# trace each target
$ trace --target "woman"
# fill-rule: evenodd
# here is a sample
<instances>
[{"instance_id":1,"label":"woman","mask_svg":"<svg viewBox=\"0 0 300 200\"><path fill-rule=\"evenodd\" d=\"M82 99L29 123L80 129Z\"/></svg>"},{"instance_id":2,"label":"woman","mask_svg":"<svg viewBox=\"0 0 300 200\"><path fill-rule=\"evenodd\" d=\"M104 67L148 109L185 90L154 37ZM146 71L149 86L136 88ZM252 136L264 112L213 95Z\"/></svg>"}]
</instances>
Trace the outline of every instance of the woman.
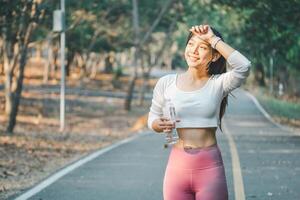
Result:
<instances>
[{"instance_id":1,"label":"woman","mask_svg":"<svg viewBox=\"0 0 300 200\"><path fill-rule=\"evenodd\" d=\"M165 99L171 99L174 105L178 119L176 125L179 138L178 142L173 145L169 158L165 173L163 191L165 200L228 200L228 192L224 167L220 150L218 146L215 134L218 126L221 128L221 120L224 114L228 94L236 88L240 87L249 74L249 70L251 63L248 59L239 52L224 42L220 33L208 25L200 25L191 27L185 51L185 58L188 65L187 71L181 74L169 74L160 78L156 84L153 93L153 97L148 118L148 127L156 132L170 132L175 126L168 118L163 116L163 110ZM233 69L226 73L226 60Z\"/></svg>"}]
</instances>

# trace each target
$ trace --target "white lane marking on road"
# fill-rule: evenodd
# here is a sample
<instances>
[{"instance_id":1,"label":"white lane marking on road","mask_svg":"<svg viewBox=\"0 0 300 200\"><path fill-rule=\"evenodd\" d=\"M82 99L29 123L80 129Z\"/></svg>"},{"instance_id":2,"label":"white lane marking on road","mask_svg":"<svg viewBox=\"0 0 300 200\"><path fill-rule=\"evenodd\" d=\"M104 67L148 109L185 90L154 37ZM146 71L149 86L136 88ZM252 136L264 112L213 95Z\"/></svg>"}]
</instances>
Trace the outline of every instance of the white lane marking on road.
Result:
<instances>
[{"instance_id":1,"label":"white lane marking on road","mask_svg":"<svg viewBox=\"0 0 300 200\"><path fill-rule=\"evenodd\" d=\"M224 123L224 131L225 135L227 138L229 143L232 161L232 167L233 177L234 189L235 199L238 200L245 200L245 196L243 180L242 175L239 158L238 152L233 138L228 129L226 125L226 123Z\"/></svg>"},{"instance_id":2,"label":"white lane marking on road","mask_svg":"<svg viewBox=\"0 0 300 200\"><path fill-rule=\"evenodd\" d=\"M242 90L254 103L256 106L265 117L266 118L273 124L279 128L281 129L289 132L296 135L300 135L300 133L295 130L292 129L292 128L285 126L282 125L274 121L272 118L261 105L256 98L257 97L255 97L250 93L246 91Z\"/></svg>"},{"instance_id":3,"label":"white lane marking on road","mask_svg":"<svg viewBox=\"0 0 300 200\"><path fill-rule=\"evenodd\" d=\"M26 192L14 199L16 200L26 200L36 194L56 181L60 178L86 163L105 153L119 146L129 142L145 134L146 133L142 132L118 142L109 146L99 150L85 157L66 167L57 172L43 181Z\"/></svg>"}]
</instances>

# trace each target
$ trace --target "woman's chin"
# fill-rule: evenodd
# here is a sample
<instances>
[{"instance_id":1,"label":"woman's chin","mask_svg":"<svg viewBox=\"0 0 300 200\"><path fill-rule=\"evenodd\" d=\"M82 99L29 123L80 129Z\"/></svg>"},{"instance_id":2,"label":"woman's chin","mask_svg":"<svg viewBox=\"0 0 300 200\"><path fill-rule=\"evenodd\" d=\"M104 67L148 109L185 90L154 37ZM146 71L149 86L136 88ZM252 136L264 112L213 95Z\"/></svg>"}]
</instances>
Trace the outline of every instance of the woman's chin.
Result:
<instances>
[{"instance_id":1,"label":"woman's chin","mask_svg":"<svg viewBox=\"0 0 300 200\"><path fill-rule=\"evenodd\" d=\"M189 68L193 68L198 70L204 68L205 68L205 66L198 63L199 64L188 64Z\"/></svg>"},{"instance_id":2,"label":"woman's chin","mask_svg":"<svg viewBox=\"0 0 300 200\"><path fill-rule=\"evenodd\" d=\"M199 65L199 63L197 62L188 62L188 66L191 67L197 68Z\"/></svg>"}]
</instances>

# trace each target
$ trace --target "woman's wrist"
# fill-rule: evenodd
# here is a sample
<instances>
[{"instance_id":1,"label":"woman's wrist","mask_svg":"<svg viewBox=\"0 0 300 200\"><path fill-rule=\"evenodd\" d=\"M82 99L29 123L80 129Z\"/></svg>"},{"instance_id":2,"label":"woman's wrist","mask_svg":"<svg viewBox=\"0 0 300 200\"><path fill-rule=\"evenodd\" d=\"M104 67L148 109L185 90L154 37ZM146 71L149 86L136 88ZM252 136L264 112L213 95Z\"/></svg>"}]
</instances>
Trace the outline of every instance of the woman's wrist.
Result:
<instances>
[{"instance_id":1,"label":"woman's wrist","mask_svg":"<svg viewBox=\"0 0 300 200\"><path fill-rule=\"evenodd\" d=\"M158 124L160 120L161 119L157 119L152 122L152 126L153 130L159 133L163 131L163 130L159 128Z\"/></svg>"},{"instance_id":2,"label":"woman's wrist","mask_svg":"<svg viewBox=\"0 0 300 200\"><path fill-rule=\"evenodd\" d=\"M208 43L211 45L212 42L215 37L218 37L215 35L213 35L208 39Z\"/></svg>"},{"instance_id":3,"label":"woman's wrist","mask_svg":"<svg viewBox=\"0 0 300 200\"><path fill-rule=\"evenodd\" d=\"M221 38L215 35L213 35L213 36L209 38L209 42L211 46L211 47L215 49L217 44L221 39Z\"/></svg>"}]
</instances>

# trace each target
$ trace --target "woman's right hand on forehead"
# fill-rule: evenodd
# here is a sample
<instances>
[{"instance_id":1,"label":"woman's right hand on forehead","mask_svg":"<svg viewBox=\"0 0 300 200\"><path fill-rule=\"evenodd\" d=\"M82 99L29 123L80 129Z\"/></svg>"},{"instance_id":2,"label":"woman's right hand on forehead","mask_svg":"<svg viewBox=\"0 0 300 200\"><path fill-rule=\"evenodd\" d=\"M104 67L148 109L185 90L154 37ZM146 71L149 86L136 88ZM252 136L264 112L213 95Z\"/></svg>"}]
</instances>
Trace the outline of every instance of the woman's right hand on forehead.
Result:
<instances>
[{"instance_id":1,"label":"woman's right hand on forehead","mask_svg":"<svg viewBox=\"0 0 300 200\"><path fill-rule=\"evenodd\" d=\"M204 25L199 25L193 26L188 30L190 31L200 39L205 41L208 42L209 42L210 39L214 36L215 36L210 26L206 24L202 24Z\"/></svg>"}]
</instances>

